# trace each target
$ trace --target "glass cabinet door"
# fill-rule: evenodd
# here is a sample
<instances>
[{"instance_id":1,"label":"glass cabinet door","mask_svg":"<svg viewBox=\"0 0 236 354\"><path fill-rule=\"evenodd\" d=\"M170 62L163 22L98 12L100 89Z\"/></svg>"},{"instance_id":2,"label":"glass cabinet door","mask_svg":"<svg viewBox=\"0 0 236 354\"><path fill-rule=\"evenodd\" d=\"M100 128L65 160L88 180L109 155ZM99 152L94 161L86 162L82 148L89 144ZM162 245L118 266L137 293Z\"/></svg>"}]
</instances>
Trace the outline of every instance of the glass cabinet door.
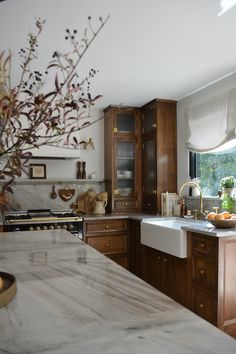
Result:
<instances>
[{"instance_id":1,"label":"glass cabinet door","mask_svg":"<svg viewBox=\"0 0 236 354\"><path fill-rule=\"evenodd\" d=\"M142 114L142 133L144 134L156 128L156 111L155 107L149 107L145 109Z\"/></svg>"},{"instance_id":2,"label":"glass cabinet door","mask_svg":"<svg viewBox=\"0 0 236 354\"><path fill-rule=\"evenodd\" d=\"M135 124L136 118L134 113L130 114L126 113L118 113L116 117L117 122L116 120L117 128L118 132L133 133L135 133Z\"/></svg>"},{"instance_id":3,"label":"glass cabinet door","mask_svg":"<svg viewBox=\"0 0 236 354\"><path fill-rule=\"evenodd\" d=\"M145 194L150 195L151 195L155 194L156 188L156 161L155 144L155 140L153 139L149 139L151 140L147 140L144 142L143 157L143 182L144 190Z\"/></svg>"},{"instance_id":4,"label":"glass cabinet door","mask_svg":"<svg viewBox=\"0 0 236 354\"><path fill-rule=\"evenodd\" d=\"M135 141L117 141L116 148L117 153L116 160L116 164L117 176L116 176L118 196L122 197L123 196L129 196L134 195L135 191L135 182L134 184L135 178Z\"/></svg>"}]
</instances>

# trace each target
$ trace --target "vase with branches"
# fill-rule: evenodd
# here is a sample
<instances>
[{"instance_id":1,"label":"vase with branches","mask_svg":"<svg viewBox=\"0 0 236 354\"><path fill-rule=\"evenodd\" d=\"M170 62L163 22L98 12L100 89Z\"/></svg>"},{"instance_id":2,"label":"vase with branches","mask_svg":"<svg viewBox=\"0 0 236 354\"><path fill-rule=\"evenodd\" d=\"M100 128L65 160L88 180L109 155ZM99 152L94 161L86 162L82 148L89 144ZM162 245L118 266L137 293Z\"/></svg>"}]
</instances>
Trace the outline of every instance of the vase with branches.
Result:
<instances>
[{"instance_id":1,"label":"vase with branches","mask_svg":"<svg viewBox=\"0 0 236 354\"><path fill-rule=\"evenodd\" d=\"M50 60L44 72L33 69L33 65L38 59L39 37L43 30L46 21L40 18L36 20L34 32L28 34L26 46L19 51L21 61L19 82L13 86L11 74L12 54L5 51L0 52L0 159L1 163L0 178L4 180L0 202L4 203L4 191L12 192L11 185L15 178L21 176L23 172L27 173L27 162L32 155L31 148L39 148L43 145L55 145L63 143L65 147L76 148L83 142L79 141L75 133L93 124L96 120L91 121L90 108L101 95L92 96L90 92L90 83L98 71L92 68L85 77L80 78L77 71L80 62L89 48L108 20L109 15L104 20L100 17L95 30L92 18L88 16L88 26L84 31L83 36L79 36L77 30L65 29L65 40L69 42L71 49L69 53L54 51ZM49 76L53 77L51 90L45 89Z\"/></svg>"}]
</instances>

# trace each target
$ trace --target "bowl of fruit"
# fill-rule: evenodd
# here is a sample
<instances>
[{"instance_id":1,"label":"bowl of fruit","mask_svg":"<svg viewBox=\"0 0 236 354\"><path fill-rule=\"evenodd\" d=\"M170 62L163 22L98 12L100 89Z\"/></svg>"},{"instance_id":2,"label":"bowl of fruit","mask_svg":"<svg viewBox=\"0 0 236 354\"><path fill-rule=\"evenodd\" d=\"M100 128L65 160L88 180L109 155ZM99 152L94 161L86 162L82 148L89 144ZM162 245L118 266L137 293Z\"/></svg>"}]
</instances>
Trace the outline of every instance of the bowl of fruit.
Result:
<instances>
[{"instance_id":1,"label":"bowl of fruit","mask_svg":"<svg viewBox=\"0 0 236 354\"><path fill-rule=\"evenodd\" d=\"M210 212L207 216L206 218L208 222L210 222L214 227L219 228L223 228L225 229L230 228L234 228L236 225L236 214L232 214L227 211L224 211L218 214L214 212Z\"/></svg>"}]
</instances>

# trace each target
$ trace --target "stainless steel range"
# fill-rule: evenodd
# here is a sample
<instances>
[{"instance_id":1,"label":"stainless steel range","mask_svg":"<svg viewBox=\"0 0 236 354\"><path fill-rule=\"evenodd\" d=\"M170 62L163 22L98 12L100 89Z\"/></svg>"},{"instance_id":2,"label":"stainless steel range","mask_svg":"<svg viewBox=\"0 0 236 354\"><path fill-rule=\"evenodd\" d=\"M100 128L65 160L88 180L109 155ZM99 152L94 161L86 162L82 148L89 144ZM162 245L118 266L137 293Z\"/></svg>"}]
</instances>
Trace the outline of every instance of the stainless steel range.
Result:
<instances>
[{"instance_id":1,"label":"stainless steel range","mask_svg":"<svg viewBox=\"0 0 236 354\"><path fill-rule=\"evenodd\" d=\"M4 217L3 228L4 231L33 231L46 230L63 229L67 230L77 237L82 238L82 219L81 215L75 214L71 209L67 210L36 209L30 210L23 210L5 213Z\"/></svg>"}]
</instances>

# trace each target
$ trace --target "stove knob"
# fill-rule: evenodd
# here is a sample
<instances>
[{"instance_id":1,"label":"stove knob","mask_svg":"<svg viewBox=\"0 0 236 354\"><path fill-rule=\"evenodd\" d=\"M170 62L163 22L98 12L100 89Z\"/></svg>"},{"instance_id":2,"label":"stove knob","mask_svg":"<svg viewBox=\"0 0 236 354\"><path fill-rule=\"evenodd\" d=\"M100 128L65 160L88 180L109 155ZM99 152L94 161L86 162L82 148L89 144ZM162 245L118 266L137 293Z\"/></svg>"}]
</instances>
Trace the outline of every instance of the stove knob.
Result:
<instances>
[{"instance_id":1,"label":"stove knob","mask_svg":"<svg viewBox=\"0 0 236 354\"><path fill-rule=\"evenodd\" d=\"M40 231L41 229L41 227L37 226L36 229L36 231Z\"/></svg>"},{"instance_id":2,"label":"stove knob","mask_svg":"<svg viewBox=\"0 0 236 354\"><path fill-rule=\"evenodd\" d=\"M59 225L56 226L57 229L61 229L61 226Z\"/></svg>"},{"instance_id":3,"label":"stove knob","mask_svg":"<svg viewBox=\"0 0 236 354\"><path fill-rule=\"evenodd\" d=\"M74 224L69 224L68 228L70 229L68 230L72 230L74 228L73 225Z\"/></svg>"},{"instance_id":4,"label":"stove knob","mask_svg":"<svg viewBox=\"0 0 236 354\"><path fill-rule=\"evenodd\" d=\"M66 225L67 224L63 225L63 229L65 229L65 230L69 227Z\"/></svg>"},{"instance_id":5,"label":"stove knob","mask_svg":"<svg viewBox=\"0 0 236 354\"><path fill-rule=\"evenodd\" d=\"M43 226L43 230L48 230L48 228L45 224L45 226Z\"/></svg>"},{"instance_id":6,"label":"stove knob","mask_svg":"<svg viewBox=\"0 0 236 354\"><path fill-rule=\"evenodd\" d=\"M29 231L34 231L34 228L33 227L29 227L28 230Z\"/></svg>"},{"instance_id":7,"label":"stove knob","mask_svg":"<svg viewBox=\"0 0 236 354\"><path fill-rule=\"evenodd\" d=\"M49 228L50 230L54 230L55 229L53 225L50 225Z\"/></svg>"}]
</instances>

